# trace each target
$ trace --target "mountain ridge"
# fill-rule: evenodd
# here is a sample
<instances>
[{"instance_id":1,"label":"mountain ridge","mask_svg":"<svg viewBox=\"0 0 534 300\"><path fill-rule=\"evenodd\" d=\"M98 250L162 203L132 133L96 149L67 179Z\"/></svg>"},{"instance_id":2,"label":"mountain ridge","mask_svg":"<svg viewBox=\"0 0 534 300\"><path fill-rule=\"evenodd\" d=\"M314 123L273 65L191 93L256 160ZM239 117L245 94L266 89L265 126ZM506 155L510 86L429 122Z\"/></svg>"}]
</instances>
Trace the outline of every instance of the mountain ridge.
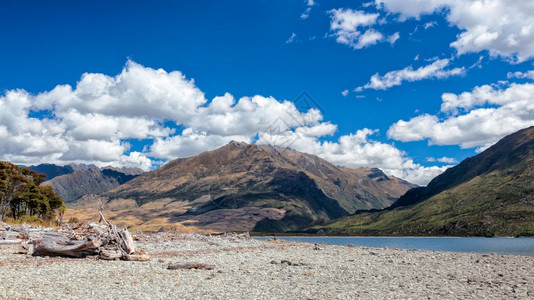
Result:
<instances>
[{"instance_id":1,"label":"mountain ridge","mask_svg":"<svg viewBox=\"0 0 534 300\"><path fill-rule=\"evenodd\" d=\"M112 168L108 167L100 168L94 165L71 164L61 167L49 164L44 168L38 166L34 167L34 170L52 170L63 169L72 170L72 172L60 175L55 174L51 179L41 184L44 186L51 186L58 195L67 203L71 202L87 194L101 194L122 184L138 176L130 173L136 173L136 169L127 169L128 174L121 172L119 168Z\"/></svg>"}]
</instances>

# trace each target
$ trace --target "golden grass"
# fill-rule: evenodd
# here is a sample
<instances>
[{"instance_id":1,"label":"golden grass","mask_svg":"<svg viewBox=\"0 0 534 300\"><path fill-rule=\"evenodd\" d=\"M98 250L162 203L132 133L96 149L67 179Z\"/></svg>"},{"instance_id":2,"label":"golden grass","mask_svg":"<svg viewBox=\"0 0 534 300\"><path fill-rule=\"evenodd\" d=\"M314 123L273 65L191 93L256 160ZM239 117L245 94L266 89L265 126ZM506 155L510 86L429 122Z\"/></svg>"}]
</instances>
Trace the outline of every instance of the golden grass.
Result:
<instances>
[{"instance_id":1,"label":"golden grass","mask_svg":"<svg viewBox=\"0 0 534 300\"><path fill-rule=\"evenodd\" d=\"M215 233L215 231L200 229L194 226L195 221L177 222L171 221L168 215L179 215L185 213L190 206L189 202L181 201L173 201L169 198L153 202L137 207L135 201L126 199L117 199L105 204L104 215L108 221L120 227L127 227L131 232L140 231L172 231L184 233L189 233L193 232L202 233ZM96 202L79 204L67 209L63 216L63 221L66 222L73 219L86 222L98 222L100 218L97 209L98 206Z\"/></svg>"}]
</instances>

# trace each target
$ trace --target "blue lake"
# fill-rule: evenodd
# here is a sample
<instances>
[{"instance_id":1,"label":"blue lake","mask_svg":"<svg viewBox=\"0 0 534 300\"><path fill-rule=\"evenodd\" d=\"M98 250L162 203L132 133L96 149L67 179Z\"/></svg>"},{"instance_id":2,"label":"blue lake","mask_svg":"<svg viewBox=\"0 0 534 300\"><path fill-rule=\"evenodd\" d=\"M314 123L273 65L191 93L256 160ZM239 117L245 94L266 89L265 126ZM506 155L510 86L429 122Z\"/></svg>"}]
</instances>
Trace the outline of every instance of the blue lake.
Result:
<instances>
[{"instance_id":1,"label":"blue lake","mask_svg":"<svg viewBox=\"0 0 534 300\"><path fill-rule=\"evenodd\" d=\"M314 243L332 245L341 245L345 246L351 244L355 246L374 247L378 248L385 247L403 249L413 249L437 251L469 252L482 253L492 253L510 255L515 255L534 256L534 238L490 238L468 237L369 237L278 237L279 240L283 240L310 243ZM259 239L265 239L273 237L256 237Z\"/></svg>"}]
</instances>

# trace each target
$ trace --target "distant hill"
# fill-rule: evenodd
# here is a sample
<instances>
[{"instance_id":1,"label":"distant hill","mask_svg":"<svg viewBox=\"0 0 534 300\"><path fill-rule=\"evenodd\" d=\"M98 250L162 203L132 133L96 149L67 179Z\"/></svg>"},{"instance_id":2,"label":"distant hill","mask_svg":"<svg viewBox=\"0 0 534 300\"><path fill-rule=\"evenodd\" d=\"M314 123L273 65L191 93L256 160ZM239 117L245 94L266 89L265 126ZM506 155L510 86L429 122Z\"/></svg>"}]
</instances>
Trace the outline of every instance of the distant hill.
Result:
<instances>
[{"instance_id":1,"label":"distant hill","mask_svg":"<svg viewBox=\"0 0 534 300\"><path fill-rule=\"evenodd\" d=\"M534 126L507 136L494 145L478 155L466 159L458 165L447 170L435 178L425 187L415 188L409 191L388 209L370 213L366 212L347 217L321 228L317 227L311 230L335 234L402 235L513 236L534 235Z\"/></svg>"},{"instance_id":2,"label":"distant hill","mask_svg":"<svg viewBox=\"0 0 534 300\"><path fill-rule=\"evenodd\" d=\"M99 168L93 165L71 164L63 167L54 168L53 165L49 165L43 170L57 170L63 168L71 168L73 172L57 176L53 176L53 178L43 183L43 185L53 187L54 191L67 203L71 202L87 194L100 194L108 191L138 176L126 174L120 171L122 169ZM127 169L128 174L134 172L132 169ZM46 172L41 172L47 174Z\"/></svg>"},{"instance_id":3,"label":"distant hill","mask_svg":"<svg viewBox=\"0 0 534 300\"><path fill-rule=\"evenodd\" d=\"M39 164L41 165L33 166L29 166L28 168L40 174L45 174L47 175L45 179L46 181L54 178L58 176L69 174L74 172L74 170L71 165L60 166L53 164Z\"/></svg>"},{"instance_id":4,"label":"distant hill","mask_svg":"<svg viewBox=\"0 0 534 300\"><path fill-rule=\"evenodd\" d=\"M231 142L226 146L191 157L174 160L155 170L144 174L101 195L109 199L107 206L118 208L139 207L139 209L115 216L117 220L128 218L135 225L160 223L163 227L178 223L205 230L218 231L238 231L251 230L269 232L281 232L300 229L315 222L325 222L353 213L357 210L389 207L399 197L415 185L391 176L387 176L378 169L367 168L353 169L335 166L316 156L286 148Z\"/></svg>"}]
</instances>

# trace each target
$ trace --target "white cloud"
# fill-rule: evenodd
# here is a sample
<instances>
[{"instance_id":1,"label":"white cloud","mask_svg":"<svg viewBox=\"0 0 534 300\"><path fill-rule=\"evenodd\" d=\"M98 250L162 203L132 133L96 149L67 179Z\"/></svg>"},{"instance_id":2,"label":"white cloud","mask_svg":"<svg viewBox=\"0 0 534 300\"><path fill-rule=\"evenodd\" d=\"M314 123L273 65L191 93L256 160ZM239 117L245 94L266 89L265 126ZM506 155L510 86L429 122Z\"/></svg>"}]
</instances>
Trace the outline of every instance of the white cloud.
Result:
<instances>
[{"instance_id":1,"label":"white cloud","mask_svg":"<svg viewBox=\"0 0 534 300\"><path fill-rule=\"evenodd\" d=\"M167 72L144 67L129 60L121 74L113 78L102 74L84 74L74 90L70 85L60 85L50 91L33 96L22 90L7 91L4 97L0 97L0 125L3 142L0 146L1 158L24 164L34 164L45 162L62 164L71 162L94 163L98 165L113 164L118 166L128 163L131 167L136 160L140 167L147 169L147 160L138 155L134 161L129 153L129 145L123 140L132 139L150 139L171 135L175 131L162 125L164 120L175 120L179 124L188 122L197 112L198 107L203 105L206 101L203 94L194 84L192 80L188 80L179 72ZM37 115L44 109L52 112L52 116L37 118L29 117L31 111Z\"/></svg>"},{"instance_id":2,"label":"white cloud","mask_svg":"<svg viewBox=\"0 0 534 300\"><path fill-rule=\"evenodd\" d=\"M236 104L232 95L227 93L222 97L217 97L206 107L199 108L198 112L187 125L198 130L203 131L211 135L230 136L253 136L257 133L266 129L271 124L279 119L283 119L283 124L289 128L319 124L323 117L317 109L311 109L306 112L300 112L295 105L295 104L289 101L280 102L271 97L256 96L252 97L242 97Z\"/></svg>"},{"instance_id":3,"label":"white cloud","mask_svg":"<svg viewBox=\"0 0 534 300\"><path fill-rule=\"evenodd\" d=\"M367 26L375 24L377 19L379 15L378 13L373 14L369 14L363 11L348 9L343 9L333 9L328 12L331 14L332 21L331 19L331 30L335 31L340 30L340 35L345 34L349 35L354 32L360 27Z\"/></svg>"},{"instance_id":4,"label":"white cloud","mask_svg":"<svg viewBox=\"0 0 534 300\"><path fill-rule=\"evenodd\" d=\"M388 40L389 43L393 45L400 37L400 36L399 32L395 32L395 33L389 36L387 40Z\"/></svg>"},{"instance_id":5,"label":"white cloud","mask_svg":"<svg viewBox=\"0 0 534 300\"><path fill-rule=\"evenodd\" d=\"M363 34L359 36L357 43L353 45L353 48L357 49L361 49L368 46L373 45L377 43L383 39L383 35L379 32L374 30L375 29L367 29Z\"/></svg>"},{"instance_id":6,"label":"white cloud","mask_svg":"<svg viewBox=\"0 0 534 300\"><path fill-rule=\"evenodd\" d=\"M293 32L286 42L284 43L293 43L296 36L297 35Z\"/></svg>"},{"instance_id":7,"label":"white cloud","mask_svg":"<svg viewBox=\"0 0 534 300\"><path fill-rule=\"evenodd\" d=\"M348 97L349 91L350 90L346 89L341 92L342 96L346 97L347 95Z\"/></svg>"},{"instance_id":8,"label":"white cloud","mask_svg":"<svg viewBox=\"0 0 534 300\"><path fill-rule=\"evenodd\" d=\"M385 90L391 87L401 85L403 81L407 81L411 82L425 79L434 78L442 79L452 76L462 75L465 74L465 68L460 68L446 69L450 62L449 58L434 61L432 64L420 67L414 71L412 65L400 70L391 71L382 76L377 73L372 76L369 82L362 87L357 88L361 91L361 90L365 89Z\"/></svg>"},{"instance_id":9,"label":"white cloud","mask_svg":"<svg viewBox=\"0 0 534 300\"><path fill-rule=\"evenodd\" d=\"M440 162L444 163L453 164L458 163L458 162L455 158L445 157L440 157L442 158L438 158L437 161Z\"/></svg>"},{"instance_id":10,"label":"white cloud","mask_svg":"<svg viewBox=\"0 0 534 300\"><path fill-rule=\"evenodd\" d=\"M307 7L309 8L306 8L304 12L301 14L300 18L304 20L308 18L310 14L311 10L311 7Z\"/></svg>"},{"instance_id":11,"label":"white cloud","mask_svg":"<svg viewBox=\"0 0 534 300\"><path fill-rule=\"evenodd\" d=\"M424 29L426 30L437 25L437 22L433 21L434 22L428 22L424 24Z\"/></svg>"},{"instance_id":12,"label":"white cloud","mask_svg":"<svg viewBox=\"0 0 534 300\"><path fill-rule=\"evenodd\" d=\"M406 157L404 153L392 145L371 140L369 137L378 131L365 128L352 134L340 136L337 142L322 142L304 134L297 136L289 136L295 140L292 140L291 148L316 155L332 163L354 168L369 166L377 167L381 169L387 174L399 177L420 185L426 185L430 180L444 171L448 167L425 167L415 163L410 159Z\"/></svg>"},{"instance_id":13,"label":"white cloud","mask_svg":"<svg viewBox=\"0 0 534 300\"><path fill-rule=\"evenodd\" d=\"M233 140L241 142L242 141L249 143L251 142L250 138L245 136L232 136L210 135L205 132L199 131L191 128L187 128L181 133L182 134L160 139L161 138L156 139L150 149L153 156L170 160L179 157L187 157L195 155L205 151L217 149Z\"/></svg>"},{"instance_id":14,"label":"white cloud","mask_svg":"<svg viewBox=\"0 0 534 300\"><path fill-rule=\"evenodd\" d=\"M122 155L119 159L118 163L116 165L119 167L142 168L141 169L145 170L149 170L152 166L153 162L143 153L135 151L131 151L128 155Z\"/></svg>"},{"instance_id":15,"label":"white cloud","mask_svg":"<svg viewBox=\"0 0 534 300\"><path fill-rule=\"evenodd\" d=\"M174 119L187 120L190 116L195 114L196 109L207 102L203 94L195 85L193 80L187 80L181 72L176 71L168 73L161 69L156 70L144 67L129 60L120 75L113 78L102 74L84 74L74 90L68 85L60 85L51 91L37 95L34 103L35 109L54 109L56 113L64 113L73 109L81 113L95 113L110 116L120 116L137 118L142 117L150 119Z\"/></svg>"},{"instance_id":16,"label":"white cloud","mask_svg":"<svg viewBox=\"0 0 534 300\"><path fill-rule=\"evenodd\" d=\"M534 79L534 70L530 70L526 72L518 72L520 71L514 72L513 73L511 72L507 73L507 78L510 79L514 78L525 79Z\"/></svg>"},{"instance_id":17,"label":"white cloud","mask_svg":"<svg viewBox=\"0 0 534 300\"><path fill-rule=\"evenodd\" d=\"M310 15L310 14L312 7L316 5L316 3L312 0L307 0L306 3L307 7L308 6L305 10L301 15L300 18L303 20L307 19Z\"/></svg>"},{"instance_id":18,"label":"white cloud","mask_svg":"<svg viewBox=\"0 0 534 300\"><path fill-rule=\"evenodd\" d=\"M353 167L367 166L382 168L386 173L404 178L423 185L442 168L424 167L415 163L402 152L392 145L374 141L369 138L377 130L363 129L351 134L340 136L337 142L322 142L321 138L333 135L337 130L337 125L325 122L320 109L308 108L301 112L295 103L262 96L244 97L237 100L228 93L208 101L194 83L179 72L168 72L145 67L130 61L119 75L112 77L101 74L84 74L74 89L68 85L59 85L50 91L32 95L22 90L7 91L0 99L0 159L22 164L54 163L59 164L74 163L136 167L146 170L167 160L194 155L223 146L232 140L291 146L296 149L318 155L337 164ZM142 152L132 149L134 139L142 140L147 144ZM46 117L29 117L45 113Z\"/></svg>"},{"instance_id":19,"label":"white cloud","mask_svg":"<svg viewBox=\"0 0 534 300\"><path fill-rule=\"evenodd\" d=\"M426 158L427 162L439 162L451 164L455 164L459 162L454 158L446 157L437 158L437 159L433 157L428 157Z\"/></svg>"},{"instance_id":20,"label":"white cloud","mask_svg":"<svg viewBox=\"0 0 534 300\"><path fill-rule=\"evenodd\" d=\"M421 16L438 12L444 13L449 23L458 27L462 32L458 35L457 40L451 43L451 47L455 48L459 55L472 52L476 53L487 49L491 55L504 57L514 62L521 62L534 57L534 1L480 0L463 1L452 0L375 0L376 5L383 8L388 12L400 14L399 20L403 21L409 18L419 19Z\"/></svg>"},{"instance_id":21,"label":"white cloud","mask_svg":"<svg viewBox=\"0 0 534 300\"><path fill-rule=\"evenodd\" d=\"M441 118L435 115L424 114L413 118L407 121L401 120L392 125L387 132L389 137L404 142L428 139L430 144L441 145L459 145L463 148L470 148L477 147L478 151L484 150L506 135L527 127L534 125L534 84L529 83L521 84L513 83L504 87L497 85L487 85L476 87L470 92L464 92L459 95L448 93L442 94L442 101L441 110L445 117Z\"/></svg>"},{"instance_id":22,"label":"white cloud","mask_svg":"<svg viewBox=\"0 0 534 300\"><path fill-rule=\"evenodd\" d=\"M347 45L355 49L360 49L375 44L383 39L383 35L379 32L371 28L362 33L361 27L368 27L375 24L379 15L378 13L374 14L370 14L363 11L348 9L333 9L327 12L331 15L330 29L333 31L338 43Z\"/></svg>"}]
</instances>

